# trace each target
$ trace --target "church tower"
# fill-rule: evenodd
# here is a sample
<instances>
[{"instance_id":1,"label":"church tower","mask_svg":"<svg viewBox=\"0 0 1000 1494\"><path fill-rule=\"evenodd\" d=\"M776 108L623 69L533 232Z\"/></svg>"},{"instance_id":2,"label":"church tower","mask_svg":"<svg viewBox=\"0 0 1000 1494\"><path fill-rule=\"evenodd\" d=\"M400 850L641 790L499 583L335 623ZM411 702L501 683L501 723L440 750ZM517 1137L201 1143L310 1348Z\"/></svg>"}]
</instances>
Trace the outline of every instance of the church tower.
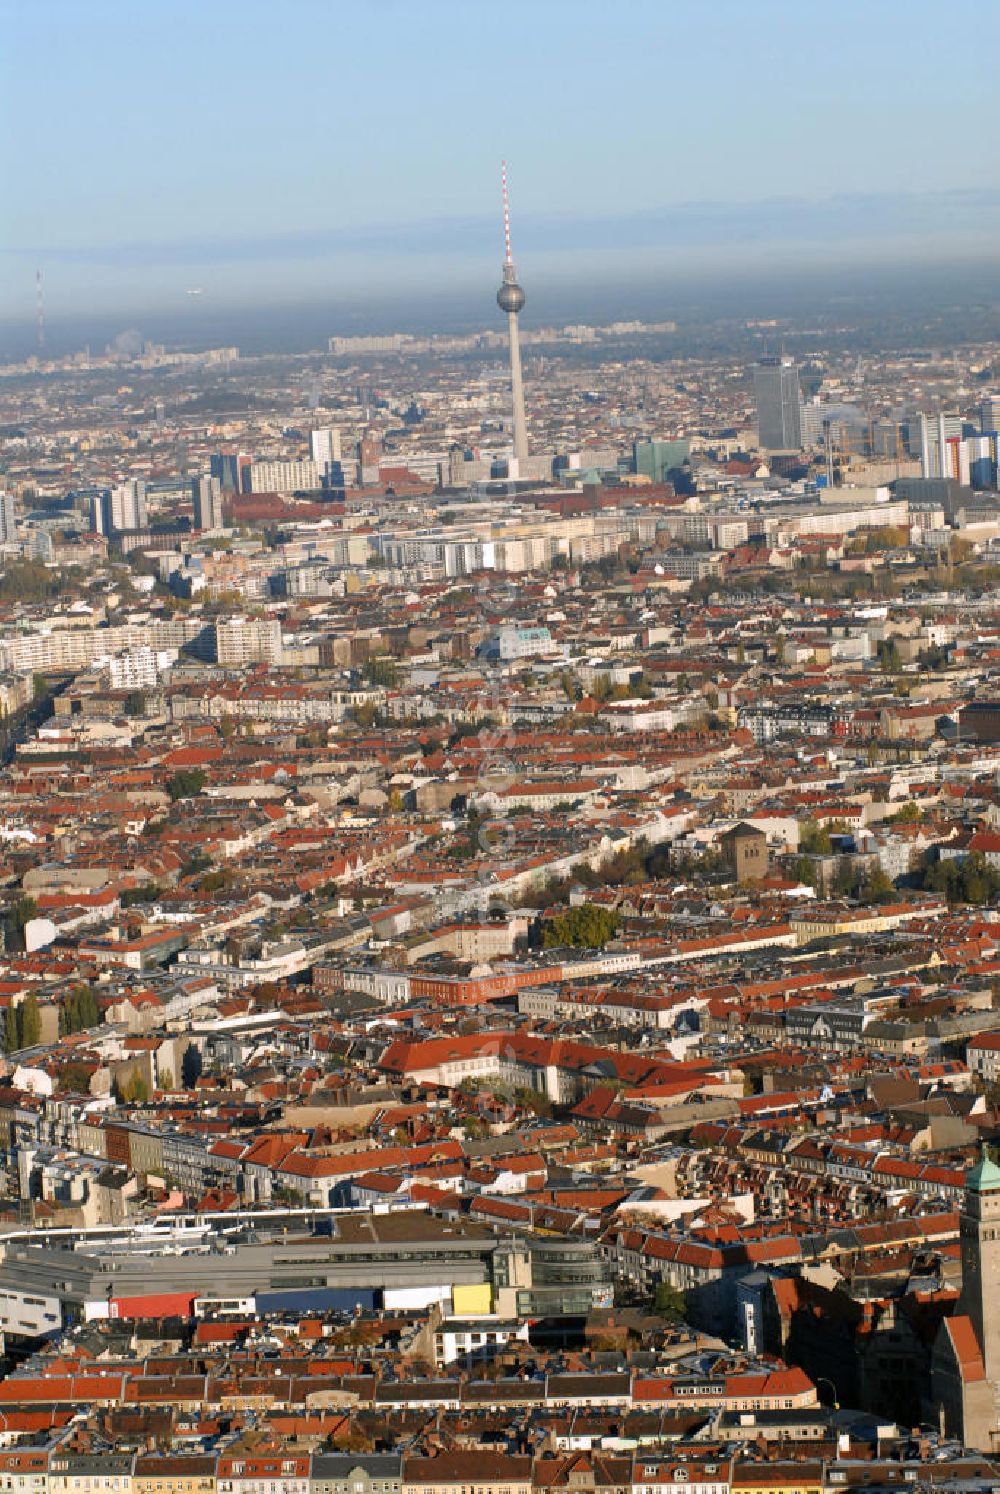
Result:
<instances>
[{"instance_id":1,"label":"church tower","mask_svg":"<svg viewBox=\"0 0 1000 1494\"><path fill-rule=\"evenodd\" d=\"M957 1311L968 1316L973 1325L988 1380L996 1384L1000 1379L1000 1235L1000 1167L984 1152L982 1159L967 1175L965 1196L960 1218L960 1243L963 1287Z\"/></svg>"}]
</instances>

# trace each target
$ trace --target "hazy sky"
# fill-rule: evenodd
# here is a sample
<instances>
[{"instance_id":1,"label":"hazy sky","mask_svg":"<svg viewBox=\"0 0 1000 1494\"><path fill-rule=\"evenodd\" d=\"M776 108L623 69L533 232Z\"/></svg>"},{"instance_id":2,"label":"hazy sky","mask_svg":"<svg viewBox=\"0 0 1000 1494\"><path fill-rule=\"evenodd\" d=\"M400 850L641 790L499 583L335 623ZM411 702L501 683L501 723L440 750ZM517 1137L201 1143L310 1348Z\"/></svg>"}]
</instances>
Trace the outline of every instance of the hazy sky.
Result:
<instances>
[{"instance_id":1,"label":"hazy sky","mask_svg":"<svg viewBox=\"0 0 1000 1494\"><path fill-rule=\"evenodd\" d=\"M414 285L466 287L496 280L502 251L497 182L501 155L510 161L515 253L526 285L557 273L588 278L689 267L858 261L992 254L1000 242L1000 152L994 103L1000 0L531 0L68 0L1 0L0 97L3 161L1 316L32 315L35 266L43 268L49 312L184 306L186 289L200 286L213 303L280 302Z\"/></svg>"}]
</instances>

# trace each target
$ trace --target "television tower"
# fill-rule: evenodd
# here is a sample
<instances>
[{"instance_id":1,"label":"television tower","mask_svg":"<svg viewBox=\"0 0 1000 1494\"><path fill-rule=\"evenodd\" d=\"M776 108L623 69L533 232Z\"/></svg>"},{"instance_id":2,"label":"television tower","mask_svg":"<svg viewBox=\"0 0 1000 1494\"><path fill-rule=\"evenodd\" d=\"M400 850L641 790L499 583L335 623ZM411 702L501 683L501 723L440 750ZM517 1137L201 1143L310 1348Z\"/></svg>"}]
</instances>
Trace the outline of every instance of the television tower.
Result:
<instances>
[{"instance_id":1,"label":"television tower","mask_svg":"<svg viewBox=\"0 0 1000 1494\"><path fill-rule=\"evenodd\" d=\"M513 457L519 461L528 458L528 448L519 340L518 315L525 303L525 293L517 281L516 271L511 254L509 211L506 162L502 164L502 191L505 241L505 257L502 269L502 283L497 295L497 303L508 319L511 372L513 419Z\"/></svg>"}]
</instances>

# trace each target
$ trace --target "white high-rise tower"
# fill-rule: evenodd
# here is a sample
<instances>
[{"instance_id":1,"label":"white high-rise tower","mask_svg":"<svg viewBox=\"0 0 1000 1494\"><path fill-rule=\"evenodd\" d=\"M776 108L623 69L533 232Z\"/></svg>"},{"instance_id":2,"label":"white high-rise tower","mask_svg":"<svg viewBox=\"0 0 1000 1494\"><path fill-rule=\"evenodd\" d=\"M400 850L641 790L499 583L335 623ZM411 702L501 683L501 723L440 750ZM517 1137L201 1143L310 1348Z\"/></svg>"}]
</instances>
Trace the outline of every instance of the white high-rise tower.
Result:
<instances>
[{"instance_id":1,"label":"white high-rise tower","mask_svg":"<svg viewBox=\"0 0 1000 1494\"><path fill-rule=\"evenodd\" d=\"M496 297L500 309L507 314L509 335L512 393L513 425L513 457L520 462L528 457L528 448L519 340L518 315L525 302L525 293L517 281L516 270L512 260L511 251L506 162L502 162L502 186L505 244L505 257L502 270L502 283Z\"/></svg>"}]
</instances>

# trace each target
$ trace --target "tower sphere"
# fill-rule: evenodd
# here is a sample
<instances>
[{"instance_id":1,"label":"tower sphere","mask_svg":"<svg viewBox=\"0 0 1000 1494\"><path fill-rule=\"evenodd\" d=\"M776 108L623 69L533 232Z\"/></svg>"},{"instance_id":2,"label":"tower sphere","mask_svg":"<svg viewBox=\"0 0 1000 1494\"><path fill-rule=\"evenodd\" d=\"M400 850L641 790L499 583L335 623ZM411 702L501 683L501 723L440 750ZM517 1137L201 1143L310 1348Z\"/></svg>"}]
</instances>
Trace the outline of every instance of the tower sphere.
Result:
<instances>
[{"instance_id":1,"label":"tower sphere","mask_svg":"<svg viewBox=\"0 0 1000 1494\"><path fill-rule=\"evenodd\" d=\"M514 281L503 283L497 293L497 304L504 313L518 313L524 305L526 298L523 289Z\"/></svg>"}]
</instances>

